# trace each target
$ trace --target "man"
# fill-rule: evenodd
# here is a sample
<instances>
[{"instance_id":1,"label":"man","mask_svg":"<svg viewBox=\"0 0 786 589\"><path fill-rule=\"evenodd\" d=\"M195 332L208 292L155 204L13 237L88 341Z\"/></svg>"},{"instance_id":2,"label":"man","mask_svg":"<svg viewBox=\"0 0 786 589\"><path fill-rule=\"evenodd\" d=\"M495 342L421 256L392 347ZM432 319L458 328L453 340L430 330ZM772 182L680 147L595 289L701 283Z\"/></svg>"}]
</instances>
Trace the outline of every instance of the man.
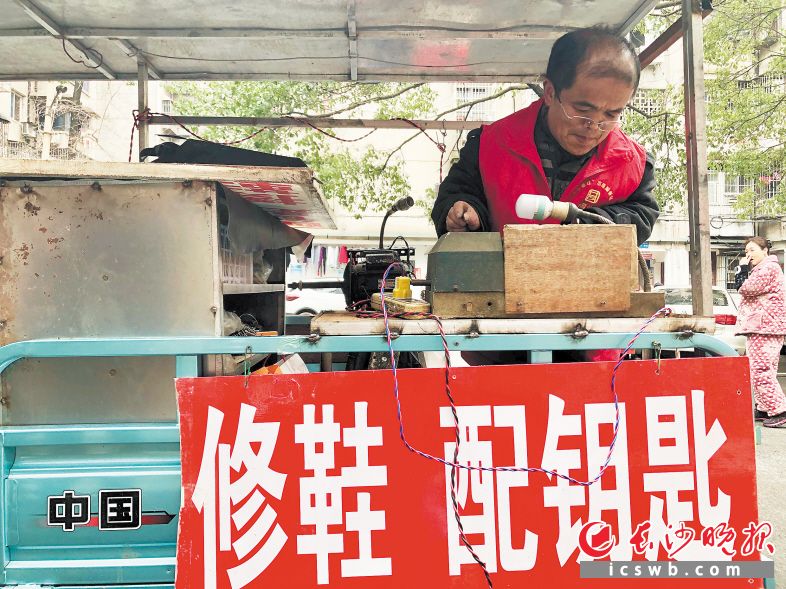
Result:
<instances>
[{"instance_id":1,"label":"man","mask_svg":"<svg viewBox=\"0 0 786 589\"><path fill-rule=\"evenodd\" d=\"M639 244L647 240L660 211L652 194L655 184L652 159L644 149L619 129L622 112L635 93L640 78L640 65L632 45L604 27L572 31L558 39L552 48L545 77L543 98L526 108L488 126L471 131L456 163L440 186L432 212L438 235L451 231L501 231L504 225L531 222L518 217L515 212L516 199L523 193L546 195L552 199L572 202L582 209L602 215L618 223L635 224Z\"/></svg>"}]
</instances>

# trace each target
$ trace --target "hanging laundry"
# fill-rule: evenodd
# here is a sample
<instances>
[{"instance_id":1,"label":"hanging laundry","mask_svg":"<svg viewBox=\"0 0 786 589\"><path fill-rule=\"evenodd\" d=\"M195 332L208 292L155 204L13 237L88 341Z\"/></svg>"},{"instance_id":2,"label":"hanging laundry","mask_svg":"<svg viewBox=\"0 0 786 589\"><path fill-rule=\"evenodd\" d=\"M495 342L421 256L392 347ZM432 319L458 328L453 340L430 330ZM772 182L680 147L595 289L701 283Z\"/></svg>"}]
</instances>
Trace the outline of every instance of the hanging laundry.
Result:
<instances>
[{"instance_id":1,"label":"hanging laundry","mask_svg":"<svg viewBox=\"0 0 786 589\"><path fill-rule=\"evenodd\" d=\"M338 246L328 246L327 250L327 269L328 267L333 275L338 269L339 261L338 263L339 254L339 250Z\"/></svg>"},{"instance_id":2,"label":"hanging laundry","mask_svg":"<svg viewBox=\"0 0 786 589\"><path fill-rule=\"evenodd\" d=\"M343 265L347 264L349 260L348 251L346 246L340 246L339 250L338 261L339 265Z\"/></svg>"},{"instance_id":3,"label":"hanging laundry","mask_svg":"<svg viewBox=\"0 0 786 589\"><path fill-rule=\"evenodd\" d=\"M317 246L317 255L316 259L317 269L317 276L324 276L326 271L326 260L327 254L325 246Z\"/></svg>"}]
</instances>

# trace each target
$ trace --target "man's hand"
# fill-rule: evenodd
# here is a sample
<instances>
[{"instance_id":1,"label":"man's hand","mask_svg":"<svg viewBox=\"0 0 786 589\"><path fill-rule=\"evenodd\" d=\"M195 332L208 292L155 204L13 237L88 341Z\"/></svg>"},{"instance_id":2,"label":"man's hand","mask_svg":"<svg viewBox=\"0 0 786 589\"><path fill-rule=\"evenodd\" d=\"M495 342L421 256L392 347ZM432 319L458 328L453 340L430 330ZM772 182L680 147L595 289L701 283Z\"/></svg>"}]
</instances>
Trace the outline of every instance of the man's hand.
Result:
<instances>
[{"instance_id":1,"label":"man's hand","mask_svg":"<svg viewBox=\"0 0 786 589\"><path fill-rule=\"evenodd\" d=\"M480 220L477 211L466 202L462 201L457 201L451 208L448 213L446 220L446 225L447 231L452 232L473 231L480 228Z\"/></svg>"}]
</instances>

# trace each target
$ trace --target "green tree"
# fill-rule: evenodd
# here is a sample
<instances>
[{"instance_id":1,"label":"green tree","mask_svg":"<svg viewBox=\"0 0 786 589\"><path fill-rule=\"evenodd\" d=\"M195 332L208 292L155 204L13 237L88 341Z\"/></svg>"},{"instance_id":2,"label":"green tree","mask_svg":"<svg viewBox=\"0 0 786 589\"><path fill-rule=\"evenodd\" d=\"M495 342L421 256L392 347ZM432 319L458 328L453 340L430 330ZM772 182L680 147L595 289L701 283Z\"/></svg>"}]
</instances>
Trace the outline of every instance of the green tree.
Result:
<instances>
[{"instance_id":1,"label":"green tree","mask_svg":"<svg viewBox=\"0 0 786 589\"><path fill-rule=\"evenodd\" d=\"M175 104L178 114L263 117L293 116L367 118L394 118L421 119L433 116L434 93L426 84L416 84L317 82L268 81L262 82L184 82L170 84L169 89L176 97ZM296 127L280 127L261 131L237 146L302 158L314 169L326 197L335 199L358 216L365 210L383 210L403 195L409 195L410 187L401 161L388 158L388 154L369 145L360 151L327 135L351 136L347 133ZM237 140L254 132L248 127L207 127L200 134L208 139L224 142Z\"/></svg>"},{"instance_id":2,"label":"green tree","mask_svg":"<svg viewBox=\"0 0 786 589\"><path fill-rule=\"evenodd\" d=\"M786 167L786 57L783 27L784 0L715 0L713 13L705 21L704 36L708 155L708 168L734 176L742 176L753 180L753 188L738 196L737 213L745 218L782 215L786 210L786 186L779 180ZM669 89L659 97L660 102L654 112L634 112L626 117L626 129L659 156L659 185L657 197L662 204L683 202L686 188L682 86ZM662 2L639 26L640 32L659 33L680 16L679 2Z\"/></svg>"},{"instance_id":3,"label":"green tree","mask_svg":"<svg viewBox=\"0 0 786 589\"><path fill-rule=\"evenodd\" d=\"M726 0L720 4L705 36L707 60L713 66L708 84L708 133L711 150L708 155L710 168L753 179L753 189L738 197L737 208L741 216L748 218L779 215L786 211L786 193L777 179L786 168L786 111L784 39L781 27L784 5L782 0Z\"/></svg>"},{"instance_id":4,"label":"green tree","mask_svg":"<svg viewBox=\"0 0 786 589\"><path fill-rule=\"evenodd\" d=\"M626 110L623 122L623 130L646 147L649 152L655 155L657 181L655 197L663 209L683 203L686 184L685 171L686 161L684 123L682 112L683 99L681 87L670 87L663 91L639 90L640 93L646 93L651 106L645 110L640 108Z\"/></svg>"}]
</instances>

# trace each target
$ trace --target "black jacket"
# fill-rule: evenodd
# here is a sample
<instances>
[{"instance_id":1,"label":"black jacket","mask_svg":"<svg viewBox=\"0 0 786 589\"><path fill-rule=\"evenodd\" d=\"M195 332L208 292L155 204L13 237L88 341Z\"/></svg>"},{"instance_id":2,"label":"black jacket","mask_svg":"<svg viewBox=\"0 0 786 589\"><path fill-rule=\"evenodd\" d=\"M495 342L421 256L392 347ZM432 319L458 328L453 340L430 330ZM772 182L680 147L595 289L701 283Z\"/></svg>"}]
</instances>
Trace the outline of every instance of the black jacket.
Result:
<instances>
[{"instance_id":1,"label":"black jacket","mask_svg":"<svg viewBox=\"0 0 786 589\"><path fill-rule=\"evenodd\" d=\"M451 168L447 176L440 185L437 197L431 213L438 235L446 233L446 218L451 207L458 201L465 201L477 211L481 224L480 231L488 231L491 225L488 206L479 166L480 136L483 129L479 128L468 133L466 143L460 151L460 158ZM630 222L636 226L638 244L645 242L650 236L653 226L659 215L659 207L653 195L655 184L653 157L648 153L642 180L637 188L625 201L601 207L590 207L585 210L607 217L616 222ZM620 216L627 215L627 219Z\"/></svg>"}]
</instances>

